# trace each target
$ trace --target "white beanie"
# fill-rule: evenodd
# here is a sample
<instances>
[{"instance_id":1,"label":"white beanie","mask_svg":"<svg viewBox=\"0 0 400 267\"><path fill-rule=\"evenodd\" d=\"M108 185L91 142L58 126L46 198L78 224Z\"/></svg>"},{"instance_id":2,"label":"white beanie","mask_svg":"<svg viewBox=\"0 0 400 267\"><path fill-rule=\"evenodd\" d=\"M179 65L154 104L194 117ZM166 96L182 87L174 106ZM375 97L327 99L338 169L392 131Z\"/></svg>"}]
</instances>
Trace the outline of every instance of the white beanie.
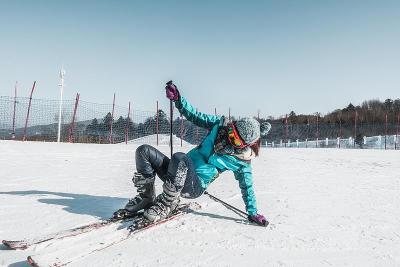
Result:
<instances>
[{"instance_id":1,"label":"white beanie","mask_svg":"<svg viewBox=\"0 0 400 267\"><path fill-rule=\"evenodd\" d=\"M252 118L243 118L238 120L237 120L235 124L237 130L240 136L246 144L251 144L258 140L260 137L260 125L258 121L256 119Z\"/></svg>"}]
</instances>

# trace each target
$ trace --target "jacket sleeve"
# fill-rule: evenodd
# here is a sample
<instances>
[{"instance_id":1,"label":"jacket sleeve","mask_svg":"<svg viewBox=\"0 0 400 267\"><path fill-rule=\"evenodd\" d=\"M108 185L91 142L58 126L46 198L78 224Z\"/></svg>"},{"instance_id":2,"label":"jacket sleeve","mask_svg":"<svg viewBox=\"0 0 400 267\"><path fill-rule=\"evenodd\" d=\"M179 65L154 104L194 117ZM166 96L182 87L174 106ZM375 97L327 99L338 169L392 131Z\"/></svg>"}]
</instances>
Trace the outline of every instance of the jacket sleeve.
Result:
<instances>
[{"instance_id":1,"label":"jacket sleeve","mask_svg":"<svg viewBox=\"0 0 400 267\"><path fill-rule=\"evenodd\" d=\"M196 110L184 97L180 96L178 101L174 102L176 107L185 118L193 123L198 126L204 128L211 129L214 125L219 123L220 121L220 117L218 116L212 115L208 115L201 112L196 111Z\"/></svg>"},{"instance_id":2,"label":"jacket sleeve","mask_svg":"<svg viewBox=\"0 0 400 267\"><path fill-rule=\"evenodd\" d=\"M242 197L244 201L246 208L247 211L249 215L256 215L257 211L256 200L253 185L253 179L251 166L249 165L250 166L243 167L234 172L235 179L238 180L241 191Z\"/></svg>"}]
</instances>

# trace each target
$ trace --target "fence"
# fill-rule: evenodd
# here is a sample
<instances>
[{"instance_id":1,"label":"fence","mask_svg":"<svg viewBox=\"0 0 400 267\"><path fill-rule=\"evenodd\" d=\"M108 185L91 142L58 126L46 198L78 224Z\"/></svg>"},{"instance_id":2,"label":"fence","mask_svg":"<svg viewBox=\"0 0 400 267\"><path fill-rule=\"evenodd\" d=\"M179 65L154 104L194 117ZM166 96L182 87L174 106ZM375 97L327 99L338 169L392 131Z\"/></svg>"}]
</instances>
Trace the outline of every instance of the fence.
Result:
<instances>
[{"instance_id":1,"label":"fence","mask_svg":"<svg viewBox=\"0 0 400 267\"><path fill-rule=\"evenodd\" d=\"M145 111L135 110L133 104L128 102L125 108L115 104L115 98L113 104L102 104L87 102L80 99L80 95L78 94L74 100L64 100L62 103L60 140L64 142L97 143L152 142L159 144L169 144L169 139L164 137L169 134L170 128L169 114L160 109L158 102L154 104L154 111ZM356 120L352 123L321 123L318 118L313 122L309 121L305 124L290 124L287 119L282 121L278 120L271 121L272 129L269 135L262 139L262 145L270 147L323 147L356 148L400 149L400 116L398 115L389 120L387 115L385 123L366 123ZM0 101L0 139L18 140L57 141L59 109L60 104L59 100L49 100L19 97L1 96ZM207 134L207 130L196 126L183 118L176 112L173 122L173 132L177 139L174 143L179 144L187 143L196 145L200 143ZM265 121L258 114L258 119ZM232 111L229 109L229 118Z\"/></svg>"},{"instance_id":2,"label":"fence","mask_svg":"<svg viewBox=\"0 0 400 267\"><path fill-rule=\"evenodd\" d=\"M99 143L121 143L140 139L143 143L151 139L158 144L170 142L161 136L170 133L170 125L169 116L155 103L154 111L143 111L134 109L130 102L125 108L115 104L101 104L82 101L77 93L76 100L62 100L62 109L60 138L62 142ZM18 97L0 96L0 139L13 140L57 141L59 109L60 104L59 100L48 100ZM199 144L207 134L207 130L196 126L175 114L173 125L173 132L179 139L175 143L187 142L191 144Z\"/></svg>"},{"instance_id":3,"label":"fence","mask_svg":"<svg viewBox=\"0 0 400 267\"><path fill-rule=\"evenodd\" d=\"M278 142L267 142L263 145L272 148L286 147L291 148L352 148L375 149L400 149L400 144L399 135L390 135L388 136L376 136L368 137L364 136L361 142L357 142L353 137L346 138L341 138L331 139L327 138L323 139L309 140L299 141L298 139L294 141L290 140L285 141L281 140Z\"/></svg>"},{"instance_id":4,"label":"fence","mask_svg":"<svg viewBox=\"0 0 400 267\"><path fill-rule=\"evenodd\" d=\"M354 148L377 149L400 149L400 116L397 116L392 122L388 121L384 123L368 123L360 122L351 124L331 123L325 123L313 124L309 123L305 124L290 124L286 122L278 124L276 123L272 125L272 129L270 134L264 142L263 146L274 147L288 147L311 148Z\"/></svg>"}]
</instances>

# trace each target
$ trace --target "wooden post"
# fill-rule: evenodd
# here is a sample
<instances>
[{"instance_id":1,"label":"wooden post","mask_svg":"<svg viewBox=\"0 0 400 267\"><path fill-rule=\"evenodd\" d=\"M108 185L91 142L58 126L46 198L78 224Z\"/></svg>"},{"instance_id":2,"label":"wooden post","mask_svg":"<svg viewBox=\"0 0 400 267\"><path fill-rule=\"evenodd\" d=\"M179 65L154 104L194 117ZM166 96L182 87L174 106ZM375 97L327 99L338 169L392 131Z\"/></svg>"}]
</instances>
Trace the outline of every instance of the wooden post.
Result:
<instances>
[{"instance_id":1,"label":"wooden post","mask_svg":"<svg viewBox=\"0 0 400 267\"><path fill-rule=\"evenodd\" d=\"M25 124L24 130L23 141L25 141L26 140L27 128L29 117L31 105L32 97L35 87L36 83L36 81L34 81L30 95L28 108Z\"/></svg>"}]
</instances>

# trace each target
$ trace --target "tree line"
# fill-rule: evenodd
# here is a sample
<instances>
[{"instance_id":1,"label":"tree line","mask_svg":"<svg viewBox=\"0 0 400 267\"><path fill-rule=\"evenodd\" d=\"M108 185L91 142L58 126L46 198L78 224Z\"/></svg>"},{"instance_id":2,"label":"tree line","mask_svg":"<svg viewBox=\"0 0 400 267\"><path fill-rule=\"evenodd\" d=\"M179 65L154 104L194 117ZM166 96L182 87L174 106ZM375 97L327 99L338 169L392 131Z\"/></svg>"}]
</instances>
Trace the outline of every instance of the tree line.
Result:
<instances>
[{"instance_id":1,"label":"tree line","mask_svg":"<svg viewBox=\"0 0 400 267\"><path fill-rule=\"evenodd\" d=\"M125 131L128 130L128 138L129 140L156 134L170 134L170 121L166 113L161 108L158 112L158 116L156 114L147 118L142 122L137 123L132 121L132 118L122 117L121 115L115 122L112 118L111 113L108 113L102 120L94 119L91 122L80 134L89 136L93 142L98 142L99 138L105 140L109 137L112 124L113 134L113 139L117 142L123 142L125 139ZM172 123L173 129L173 134L175 135L192 144L196 144L200 142L207 133L207 131L196 126L185 119L175 118Z\"/></svg>"},{"instance_id":2,"label":"tree line","mask_svg":"<svg viewBox=\"0 0 400 267\"><path fill-rule=\"evenodd\" d=\"M317 112L313 114L296 114L293 110L287 115L276 119L272 117L264 118L259 118L260 122L269 121L273 126L270 133L267 137L263 137L263 142L267 141L269 142L289 139L294 140L333 138L339 137L343 138L354 137L359 139L363 136L385 135L385 132L391 134L395 132L398 126L397 121L400 115L400 99L386 99L385 101L373 100L364 101L361 105L356 106L351 103L342 109L337 109L324 115ZM161 108L156 115L146 118L144 122L137 123L128 118L120 117L113 122L111 113L109 113L100 121L93 119L91 123L85 127L83 134L94 137L101 137L105 140L109 135L110 129L112 124L113 130L113 135L115 140L124 141L126 127L128 130L128 139L134 139L157 133L157 118L158 120L158 134L169 134L170 128L170 123L167 115ZM181 137L186 141L193 144L198 144L209 131L198 127L184 119L176 118L173 122L173 132L176 136ZM388 123L386 126L386 119Z\"/></svg>"},{"instance_id":3,"label":"tree line","mask_svg":"<svg viewBox=\"0 0 400 267\"><path fill-rule=\"evenodd\" d=\"M341 137L342 138L354 137L359 140L363 136L372 136L390 134L395 134L398 132L400 111L400 99L387 99L384 101L374 99L362 102L362 104L355 106L351 103L342 109L337 109L324 115L318 112L309 115L303 114L297 115L293 110L287 115L276 119L271 117L267 119L261 119L261 121L269 121L273 126L270 134L267 140L275 141L288 139L295 140L316 139Z\"/></svg>"}]
</instances>

